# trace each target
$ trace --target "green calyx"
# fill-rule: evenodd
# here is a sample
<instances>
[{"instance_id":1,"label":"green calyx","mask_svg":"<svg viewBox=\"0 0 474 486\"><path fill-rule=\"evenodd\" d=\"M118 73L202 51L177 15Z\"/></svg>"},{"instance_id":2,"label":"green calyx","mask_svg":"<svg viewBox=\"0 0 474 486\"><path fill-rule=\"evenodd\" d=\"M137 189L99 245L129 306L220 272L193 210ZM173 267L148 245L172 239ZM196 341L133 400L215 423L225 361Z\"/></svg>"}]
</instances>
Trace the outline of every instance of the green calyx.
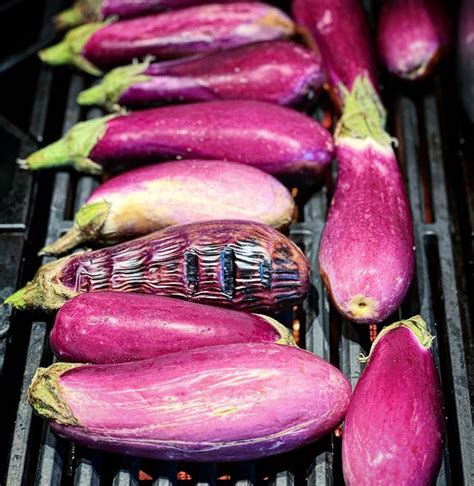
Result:
<instances>
[{"instance_id":1,"label":"green calyx","mask_svg":"<svg viewBox=\"0 0 474 486\"><path fill-rule=\"evenodd\" d=\"M28 400L35 412L44 418L63 425L68 425L79 426L79 421L75 418L71 409L62 396L61 391L61 386L59 380L62 375L70 370L83 365L66 363L56 363L47 368L38 368L34 376L28 391Z\"/></svg>"},{"instance_id":2,"label":"green calyx","mask_svg":"<svg viewBox=\"0 0 474 486\"><path fill-rule=\"evenodd\" d=\"M55 27L59 30L69 29L83 24L96 21L100 19L100 9L102 1L100 0L79 0L74 3L73 7L65 10L56 15L53 19Z\"/></svg>"},{"instance_id":3,"label":"green calyx","mask_svg":"<svg viewBox=\"0 0 474 486\"><path fill-rule=\"evenodd\" d=\"M39 56L46 64L55 65L71 64L88 73L95 76L99 76L103 73L82 55L82 50L92 35L99 29L108 24L104 22L95 22L97 23L86 24L69 31L62 42L51 47L40 51Z\"/></svg>"},{"instance_id":4,"label":"green calyx","mask_svg":"<svg viewBox=\"0 0 474 486\"><path fill-rule=\"evenodd\" d=\"M22 168L33 170L69 166L73 166L77 171L92 174L102 174L102 167L88 158L90 153L94 147L102 138L105 134L107 129L107 121L116 115L109 115L109 116L78 123L73 127L59 140L31 154L26 160L19 160L19 163Z\"/></svg>"},{"instance_id":5,"label":"green calyx","mask_svg":"<svg viewBox=\"0 0 474 486\"><path fill-rule=\"evenodd\" d=\"M63 258L56 261L48 263L40 267L32 281L28 282L25 286L14 293L4 301L3 305L10 305L17 309L21 309L36 308L48 311L60 308L69 299L79 294L79 292L66 287L59 281L59 275L67 258Z\"/></svg>"},{"instance_id":6,"label":"green calyx","mask_svg":"<svg viewBox=\"0 0 474 486\"><path fill-rule=\"evenodd\" d=\"M74 6L59 13L53 18L53 22L57 30L64 30L79 26L83 24L87 21L82 12L75 4Z\"/></svg>"},{"instance_id":7,"label":"green calyx","mask_svg":"<svg viewBox=\"0 0 474 486\"><path fill-rule=\"evenodd\" d=\"M367 75L356 77L350 92L342 84L339 88L343 96L344 103L343 112L335 131L335 136L336 143L342 138L371 139L375 140L379 145L390 147L393 141L389 134L385 131L386 117L386 112L378 94Z\"/></svg>"},{"instance_id":8,"label":"green calyx","mask_svg":"<svg viewBox=\"0 0 474 486\"><path fill-rule=\"evenodd\" d=\"M110 111L120 111L119 101L123 93L132 85L148 81L153 78L143 74L150 64L149 60L145 62L117 68L113 70L104 77L100 84L83 91L78 95L77 100L78 104L83 105L98 105L103 107Z\"/></svg>"},{"instance_id":9,"label":"green calyx","mask_svg":"<svg viewBox=\"0 0 474 486\"><path fill-rule=\"evenodd\" d=\"M274 344L278 344L290 346L297 347L297 345L289 329L276 320L265 315L259 314L255 314L260 317L269 323L278 333L280 337Z\"/></svg>"},{"instance_id":10,"label":"green calyx","mask_svg":"<svg viewBox=\"0 0 474 486\"><path fill-rule=\"evenodd\" d=\"M430 349L434 338L429 331L426 323L420 315L417 315L409 319L398 321L388 326L384 327L373 342L368 357L359 356L359 360L364 363L369 361L371 354L380 340L384 335L397 328L404 327L408 328L416 337L421 345L426 349Z\"/></svg>"},{"instance_id":11,"label":"green calyx","mask_svg":"<svg viewBox=\"0 0 474 486\"><path fill-rule=\"evenodd\" d=\"M100 233L110 211L110 204L104 200L84 205L78 212L75 217L74 226L60 238L54 242L46 246L40 251L39 255L60 255L86 242L100 239Z\"/></svg>"}]
</instances>

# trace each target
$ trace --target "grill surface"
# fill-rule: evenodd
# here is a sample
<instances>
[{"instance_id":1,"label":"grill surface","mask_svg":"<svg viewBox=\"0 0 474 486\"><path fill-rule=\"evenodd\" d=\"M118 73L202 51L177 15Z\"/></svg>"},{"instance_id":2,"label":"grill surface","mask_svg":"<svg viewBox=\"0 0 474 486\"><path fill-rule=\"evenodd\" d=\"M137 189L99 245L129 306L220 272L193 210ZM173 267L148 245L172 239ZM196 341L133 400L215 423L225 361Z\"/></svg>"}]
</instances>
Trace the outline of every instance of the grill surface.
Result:
<instances>
[{"instance_id":1,"label":"grill surface","mask_svg":"<svg viewBox=\"0 0 474 486\"><path fill-rule=\"evenodd\" d=\"M466 165L460 164L445 174L446 160L454 164L457 145L446 143L454 131L459 134L463 124L446 124L445 113L460 121L455 102L444 94L450 90L453 99L453 82L439 75L432 83L416 89L395 85L386 85L386 103L390 110L391 131L400 141L398 155L406 180L414 219L418 272L401 310L388 321L421 313L436 336L434 351L441 377L445 397L448 435L438 485L473 485L473 440L466 353L470 345L469 308L465 297L471 277L470 269L462 263L472 257L472 243L458 238L461 228L468 232L470 212L458 199L470 190L456 174L463 176ZM30 312L10 315L9 309L0 308L0 385L6 410L1 418L0 455L0 483L8 485L36 484L43 485L130 485L145 481L161 486L179 483L217 484L234 483L240 486L269 483L280 486L308 483L314 485L343 484L340 452L341 440L338 432L306 448L275 458L236 464L198 464L153 462L82 449L56 437L31 410L26 401L27 388L37 367L50 364L53 359L47 340L51 318ZM40 64L30 55L53 38L50 17L63 6L60 0L46 0L41 8L42 28L30 45L0 62L0 72L32 76L31 104L24 100L25 110L31 117L28 130L23 130L0 115L0 125L8 136L10 151L2 169L9 183L1 187L2 201L0 212L0 297L4 298L32 277L39 264L50 260L34 256L44 243L50 243L71 226L73 214L85 201L98 182L92 178L65 171L34 174L17 170L13 162L16 155L24 156L40 144L52 142L79 120L100 115L98 110L83 111L75 103L75 97L91 80L64 69L52 70ZM357 357L370 349L368 327L349 324L340 317L329 304L321 283L317 266L317 250L334 179L328 176L325 187L308 199L300 196L300 221L291 227L291 237L304 248L312 267L312 290L302 308L278 317L294 330L302 346L338 366L354 386L362 370ZM458 155L464 163L470 156L465 147ZM18 1L11 1L2 8L17 8Z\"/></svg>"}]
</instances>

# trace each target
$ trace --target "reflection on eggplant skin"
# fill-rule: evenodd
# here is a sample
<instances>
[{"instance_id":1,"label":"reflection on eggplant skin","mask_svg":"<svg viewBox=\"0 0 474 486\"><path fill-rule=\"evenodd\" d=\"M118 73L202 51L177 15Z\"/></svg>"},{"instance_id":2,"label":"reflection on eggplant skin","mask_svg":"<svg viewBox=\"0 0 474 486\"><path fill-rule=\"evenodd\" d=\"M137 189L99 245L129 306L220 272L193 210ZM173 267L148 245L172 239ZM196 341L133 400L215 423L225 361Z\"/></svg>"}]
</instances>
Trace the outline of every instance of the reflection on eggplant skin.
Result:
<instances>
[{"instance_id":1,"label":"reflection on eggplant skin","mask_svg":"<svg viewBox=\"0 0 474 486\"><path fill-rule=\"evenodd\" d=\"M462 102L471 121L474 122L474 2L471 0L463 0L461 10L459 23L458 46L458 72L461 89Z\"/></svg>"}]
</instances>

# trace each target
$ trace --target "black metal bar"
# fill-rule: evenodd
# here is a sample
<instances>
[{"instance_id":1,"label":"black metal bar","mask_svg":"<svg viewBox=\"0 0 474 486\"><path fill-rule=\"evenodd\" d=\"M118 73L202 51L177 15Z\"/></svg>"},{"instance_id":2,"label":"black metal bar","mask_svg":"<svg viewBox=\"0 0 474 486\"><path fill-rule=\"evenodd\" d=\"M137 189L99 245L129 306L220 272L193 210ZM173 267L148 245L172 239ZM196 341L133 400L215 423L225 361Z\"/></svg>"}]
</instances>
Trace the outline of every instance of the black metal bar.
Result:
<instances>
[{"instance_id":1,"label":"black metal bar","mask_svg":"<svg viewBox=\"0 0 474 486\"><path fill-rule=\"evenodd\" d=\"M27 401L28 389L34 375L42 360L45 341L47 338L47 328L45 323L40 322L36 322L32 325L28 351L28 358L23 376L23 380L20 399L12 444L10 450L9 464L6 481L6 486L16 486L21 485L26 477L29 457L28 444L31 431L31 423L33 412Z\"/></svg>"},{"instance_id":2,"label":"black metal bar","mask_svg":"<svg viewBox=\"0 0 474 486\"><path fill-rule=\"evenodd\" d=\"M425 97L424 104L424 111L426 123L426 131L432 180L436 186L436 195L434 202L437 216L439 255L444 301L446 334L449 357L450 373L454 407L453 417L456 424L459 437L459 448L462 458L460 476L464 484L472 484L473 474L473 462L474 438L472 424L471 408L461 322L454 269L449 210L446 190L439 122L439 115L434 95Z\"/></svg>"}]
</instances>

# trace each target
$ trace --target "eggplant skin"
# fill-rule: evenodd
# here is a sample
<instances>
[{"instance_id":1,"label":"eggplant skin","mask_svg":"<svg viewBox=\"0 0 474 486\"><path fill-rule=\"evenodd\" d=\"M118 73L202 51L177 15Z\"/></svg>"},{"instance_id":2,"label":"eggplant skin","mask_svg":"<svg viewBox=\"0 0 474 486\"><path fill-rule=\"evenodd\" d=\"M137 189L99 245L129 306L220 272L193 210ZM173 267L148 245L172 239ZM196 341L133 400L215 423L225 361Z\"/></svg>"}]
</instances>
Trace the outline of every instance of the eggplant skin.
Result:
<instances>
[{"instance_id":1,"label":"eggplant skin","mask_svg":"<svg viewBox=\"0 0 474 486\"><path fill-rule=\"evenodd\" d=\"M129 293L103 291L82 294L65 303L57 314L50 336L50 343L54 352L62 361L87 363L114 363L134 361L158 357L165 354L216 345L251 342L275 343L296 346L289 330L283 325L268 317L209 306L163 297Z\"/></svg>"},{"instance_id":2,"label":"eggplant skin","mask_svg":"<svg viewBox=\"0 0 474 486\"><path fill-rule=\"evenodd\" d=\"M264 343L249 343L217 346L170 354L157 359L114 365L98 365L56 364L38 371L29 390L29 399L36 412L48 420L54 431L61 436L88 447L153 459L196 461L236 461L254 459L288 451L313 441L335 429L344 417L351 394L350 385L341 372L317 356L297 348Z\"/></svg>"},{"instance_id":3,"label":"eggplant skin","mask_svg":"<svg viewBox=\"0 0 474 486\"><path fill-rule=\"evenodd\" d=\"M45 310L59 309L68 299L85 292L110 290L161 295L202 303L256 312L274 312L301 302L309 290L309 263L300 249L286 237L271 227L254 222L231 220L214 220L169 227L144 237L100 250L75 254L47 264L40 268L32 281L5 300L5 304L10 304L16 308L41 308Z\"/></svg>"},{"instance_id":4,"label":"eggplant skin","mask_svg":"<svg viewBox=\"0 0 474 486\"><path fill-rule=\"evenodd\" d=\"M220 50L257 42L286 38L293 34L293 22L278 8L262 3L242 2L231 4L213 4L190 7L181 10L116 22L105 26L93 33L82 49L82 55L95 66L106 67L127 64L138 58L143 58L149 55L164 59L180 57L205 52Z\"/></svg>"},{"instance_id":5,"label":"eggplant skin","mask_svg":"<svg viewBox=\"0 0 474 486\"><path fill-rule=\"evenodd\" d=\"M427 76L450 46L450 25L448 13L441 0L387 0L383 2L379 18L377 38L377 44L380 57L389 71L401 78L409 80L419 79Z\"/></svg>"},{"instance_id":6,"label":"eggplant skin","mask_svg":"<svg viewBox=\"0 0 474 486\"><path fill-rule=\"evenodd\" d=\"M434 485L440 466L445 431L441 389L437 372L430 348L432 339L426 329L426 325L418 315L411 319L393 324L384 330L373 344L368 363L356 385L346 417L343 437L342 452L344 478L348 486L358 486L362 484L379 485Z\"/></svg>"},{"instance_id":7,"label":"eggplant skin","mask_svg":"<svg viewBox=\"0 0 474 486\"><path fill-rule=\"evenodd\" d=\"M314 185L318 177L330 164L334 151L334 144L330 133L317 122L310 117L289 108L263 102L246 100L220 100L206 102L168 106L89 120L76 125L61 139L33 153L21 164L32 170L72 165L81 171L100 173L105 170L112 172L160 160L191 159L232 161L252 166L288 181L294 179L300 183Z\"/></svg>"},{"instance_id":8,"label":"eggplant skin","mask_svg":"<svg viewBox=\"0 0 474 486\"><path fill-rule=\"evenodd\" d=\"M340 106L344 105L345 92L352 90L354 82L357 77L368 76L374 88L378 89L378 80L375 51L370 36L370 28L362 4L359 0L294 0L292 7L293 15L299 25L304 26L313 37L318 49L320 50L328 82L335 99Z\"/></svg>"},{"instance_id":9,"label":"eggplant skin","mask_svg":"<svg viewBox=\"0 0 474 486\"><path fill-rule=\"evenodd\" d=\"M77 100L80 105L100 105L111 111L118 111L122 106L135 107L174 102L206 101L224 99L246 99L264 101L285 105L293 105L299 103L309 94L320 88L325 81L319 53L287 41L269 41L206 54L191 56L177 60L151 63L147 62L116 68L106 75L101 83L80 93Z\"/></svg>"},{"instance_id":10,"label":"eggplant skin","mask_svg":"<svg viewBox=\"0 0 474 486\"><path fill-rule=\"evenodd\" d=\"M76 214L73 227L59 239L43 248L40 254L55 255L67 253L70 249L88 242L96 242L107 245L117 243L148 234L168 226L212 219L245 219L264 223L284 231L288 228L295 211L294 201L289 191L275 178L253 167L233 162L198 160L184 160L150 165L126 172L110 179L96 189Z\"/></svg>"},{"instance_id":11,"label":"eggplant skin","mask_svg":"<svg viewBox=\"0 0 474 486\"><path fill-rule=\"evenodd\" d=\"M337 150L338 166L338 176L336 188L321 241L319 253L320 271L333 303L346 318L359 323L370 323L383 321L400 306L412 280L415 264L415 254L413 230L409 204L393 150L389 147L383 147L372 140L363 142L346 138L341 140Z\"/></svg>"}]
</instances>

